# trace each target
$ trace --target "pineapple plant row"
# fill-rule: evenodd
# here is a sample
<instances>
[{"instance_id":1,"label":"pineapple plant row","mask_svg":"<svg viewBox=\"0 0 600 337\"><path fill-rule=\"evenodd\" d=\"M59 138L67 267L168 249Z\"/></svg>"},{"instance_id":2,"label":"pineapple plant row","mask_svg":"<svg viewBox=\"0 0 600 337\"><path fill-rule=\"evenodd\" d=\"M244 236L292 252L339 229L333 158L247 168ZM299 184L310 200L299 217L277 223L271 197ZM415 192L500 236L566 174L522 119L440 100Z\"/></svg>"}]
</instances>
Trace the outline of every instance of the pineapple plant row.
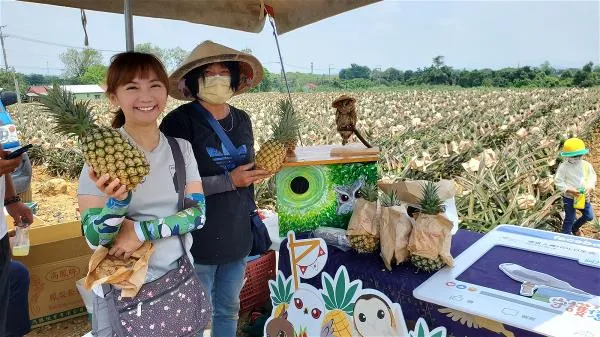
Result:
<instances>
[{"instance_id":1,"label":"pineapple plant row","mask_svg":"<svg viewBox=\"0 0 600 337\"><path fill-rule=\"evenodd\" d=\"M118 178L121 184L126 186L126 191L131 191L142 182L145 176L149 174L150 166L143 152L133 143L115 129L98 125L92 113L90 101L77 101L74 95L55 84L46 95L40 97L43 110L51 116L55 124L53 131L59 134L77 138L85 161L98 177L108 174L112 180Z\"/></svg>"},{"instance_id":2,"label":"pineapple plant row","mask_svg":"<svg viewBox=\"0 0 600 337\"><path fill-rule=\"evenodd\" d=\"M282 100L279 104L277 123L272 126L272 137L262 144L255 157L255 165L257 169L265 170L272 174L278 172L281 168L285 160L288 153L293 153L298 137L299 128L300 124L299 119L292 105L291 101L287 100Z\"/></svg>"}]
</instances>

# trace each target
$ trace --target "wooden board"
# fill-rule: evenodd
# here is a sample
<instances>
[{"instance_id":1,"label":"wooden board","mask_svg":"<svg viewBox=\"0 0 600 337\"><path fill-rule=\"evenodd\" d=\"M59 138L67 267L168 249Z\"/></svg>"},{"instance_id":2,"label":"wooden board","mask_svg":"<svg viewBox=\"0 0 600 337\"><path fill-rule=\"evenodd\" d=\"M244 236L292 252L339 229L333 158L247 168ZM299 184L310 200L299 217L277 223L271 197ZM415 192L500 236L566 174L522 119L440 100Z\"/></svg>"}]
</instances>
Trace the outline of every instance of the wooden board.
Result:
<instances>
[{"instance_id":1,"label":"wooden board","mask_svg":"<svg viewBox=\"0 0 600 337\"><path fill-rule=\"evenodd\" d=\"M358 143L356 144L348 144L344 146L338 144L334 145L321 145L300 147L296 147L294 156L288 156L283 166L285 167L300 166L322 165L364 162L374 162L378 161L380 152L378 147L370 148L365 147L363 144Z\"/></svg>"}]
</instances>

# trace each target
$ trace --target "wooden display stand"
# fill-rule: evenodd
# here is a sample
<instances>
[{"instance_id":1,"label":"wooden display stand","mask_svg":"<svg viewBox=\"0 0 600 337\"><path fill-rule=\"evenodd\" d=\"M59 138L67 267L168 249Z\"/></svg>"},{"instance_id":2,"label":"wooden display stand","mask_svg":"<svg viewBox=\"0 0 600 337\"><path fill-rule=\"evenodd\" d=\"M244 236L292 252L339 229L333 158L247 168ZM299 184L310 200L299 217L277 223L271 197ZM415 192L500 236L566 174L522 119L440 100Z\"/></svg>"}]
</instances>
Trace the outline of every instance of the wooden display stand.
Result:
<instances>
[{"instance_id":1,"label":"wooden display stand","mask_svg":"<svg viewBox=\"0 0 600 337\"><path fill-rule=\"evenodd\" d=\"M296 148L293 155L287 157L283 167L276 175L277 210L279 219L280 236L285 236L290 229L299 232L314 229L321 226L340 228L346 228L351 215L354 201L358 196L358 189L366 182L374 184L379 180L377 165L380 152L378 148L368 148L361 144L349 144L344 146L340 145L321 145Z\"/></svg>"}]
</instances>

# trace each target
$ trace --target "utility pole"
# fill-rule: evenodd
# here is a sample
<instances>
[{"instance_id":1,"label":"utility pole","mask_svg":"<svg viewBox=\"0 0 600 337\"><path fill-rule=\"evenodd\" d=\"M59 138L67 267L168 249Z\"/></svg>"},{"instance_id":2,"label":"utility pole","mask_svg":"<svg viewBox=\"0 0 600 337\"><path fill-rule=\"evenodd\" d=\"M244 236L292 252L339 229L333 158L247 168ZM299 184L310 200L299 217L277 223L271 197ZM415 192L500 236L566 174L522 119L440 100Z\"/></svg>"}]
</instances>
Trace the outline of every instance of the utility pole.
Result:
<instances>
[{"instance_id":1,"label":"utility pole","mask_svg":"<svg viewBox=\"0 0 600 337\"><path fill-rule=\"evenodd\" d=\"M9 67L7 62L7 58L5 49L4 40L4 35L1 29L6 27L6 25L2 25L4 26L0 26L0 42L2 49L5 67L5 68L7 72L9 71ZM17 110L20 116L20 112L21 100L19 86L14 67L12 67L13 80L14 80L16 94L17 94L18 105L17 106Z\"/></svg>"},{"instance_id":2,"label":"utility pole","mask_svg":"<svg viewBox=\"0 0 600 337\"><path fill-rule=\"evenodd\" d=\"M332 65L334 64L330 64L328 65L329 75L329 80L331 80L331 75Z\"/></svg>"},{"instance_id":3,"label":"utility pole","mask_svg":"<svg viewBox=\"0 0 600 337\"><path fill-rule=\"evenodd\" d=\"M313 74L313 62L311 62L311 74Z\"/></svg>"},{"instance_id":4,"label":"utility pole","mask_svg":"<svg viewBox=\"0 0 600 337\"><path fill-rule=\"evenodd\" d=\"M2 31L3 30L1 29L6 27L6 25L2 25L4 26L0 26L0 41L2 49L4 61L5 67L5 69L8 73L9 69L8 66L7 59L4 42L4 36Z\"/></svg>"}]
</instances>

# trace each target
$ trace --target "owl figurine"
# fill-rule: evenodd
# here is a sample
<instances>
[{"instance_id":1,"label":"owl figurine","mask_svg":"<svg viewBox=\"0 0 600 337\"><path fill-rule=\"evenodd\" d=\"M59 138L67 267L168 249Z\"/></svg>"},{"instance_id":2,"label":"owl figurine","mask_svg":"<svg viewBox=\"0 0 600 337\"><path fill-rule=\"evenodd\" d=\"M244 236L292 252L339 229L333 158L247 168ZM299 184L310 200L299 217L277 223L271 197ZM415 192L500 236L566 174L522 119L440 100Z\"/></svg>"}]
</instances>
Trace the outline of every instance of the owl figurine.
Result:
<instances>
[{"instance_id":1,"label":"owl figurine","mask_svg":"<svg viewBox=\"0 0 600 337\"><path fill-rule=\"evenodd\" d=\"M342 138L342 144L344 145L348 144L348 140L354 133L362 143L369 148L372 147L360 133L356 128L357 118L357 114L355 105L356 99L347 95L343 95L339 97L332 103L332 107L336 109L336 123L338 132Z\"/></svg>"}]
</instances>

